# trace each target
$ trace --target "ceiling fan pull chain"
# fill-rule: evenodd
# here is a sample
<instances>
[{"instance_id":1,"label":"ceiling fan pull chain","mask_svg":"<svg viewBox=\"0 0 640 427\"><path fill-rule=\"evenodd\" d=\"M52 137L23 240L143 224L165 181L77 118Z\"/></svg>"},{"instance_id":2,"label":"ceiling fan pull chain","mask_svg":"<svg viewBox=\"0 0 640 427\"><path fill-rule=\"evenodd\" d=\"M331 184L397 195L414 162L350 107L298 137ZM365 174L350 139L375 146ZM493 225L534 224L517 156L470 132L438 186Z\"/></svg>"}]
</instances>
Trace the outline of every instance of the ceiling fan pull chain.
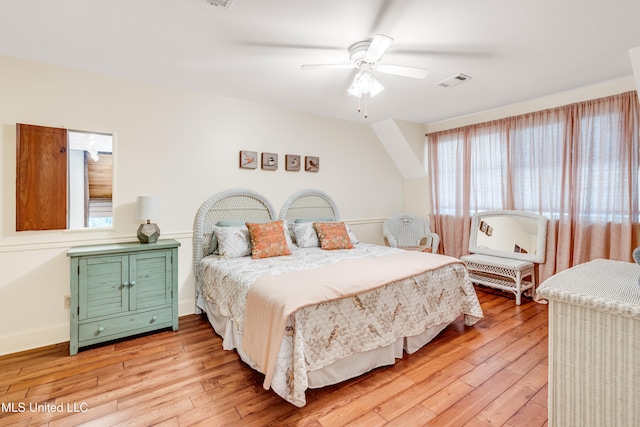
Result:
<instances>
[{"instance_id":1,"label":"ceiling fan pull chain","mask_svg":"<svg viewBox=\"0 0 640 427\"><path fill-rule=\"evenodd\" d=\"M365 119L368 118L367 105L367 93L365 93L364 95L363 93L364 101L364 117Z\"/></svg>"},{"instance_id":2,"label":"ceiling fan pull chain","mask_svg":"<svg viewBox=\"0 0 640 427\"><path fill-rule=\"evenodd\" d=\"M368 118L367 105L367 94L363 92L358 99L358 103L357 112L359 113L363 112L363 114L364 118ZM361 106L364 99L364 113Z\"/></svg>"}]
</instances>

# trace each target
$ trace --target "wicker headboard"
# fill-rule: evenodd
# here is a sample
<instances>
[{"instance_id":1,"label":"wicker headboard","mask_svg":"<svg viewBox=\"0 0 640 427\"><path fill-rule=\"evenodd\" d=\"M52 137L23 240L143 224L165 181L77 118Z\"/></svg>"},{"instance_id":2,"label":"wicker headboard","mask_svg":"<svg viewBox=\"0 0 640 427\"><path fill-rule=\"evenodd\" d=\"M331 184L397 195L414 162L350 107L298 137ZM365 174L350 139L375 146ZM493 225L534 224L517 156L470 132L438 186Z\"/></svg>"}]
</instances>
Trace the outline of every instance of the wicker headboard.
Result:
<instances>
[{"instance_id":1,"label":"wicker headboard","mask_svg":"<svg viewBox=\"0 0 640 427\"><path fill-rule=\"evenodd\" d=\"M194 269L204 256L208 255L213 228L220 220L236 220L262 222L275 220L276 216L274 207L267 198L256 191L245 189L230 189L213 195L202 204L197 213L194 223Z\"/></svg>"},{"instance_id":2,"label":"wicker headboard","mask_svg":"<svg viewBox=\"0 0 640 427\"><path fill-rule=\"evenodd\" d=\"M336 204L332 198L327 194L319 190L307 189L296 192L286 200L281 209L277 219L286 220L290 223L294 223L296 219L307 220L321 220L340 221L340 215Z\"/></svg>"}]
</instances>

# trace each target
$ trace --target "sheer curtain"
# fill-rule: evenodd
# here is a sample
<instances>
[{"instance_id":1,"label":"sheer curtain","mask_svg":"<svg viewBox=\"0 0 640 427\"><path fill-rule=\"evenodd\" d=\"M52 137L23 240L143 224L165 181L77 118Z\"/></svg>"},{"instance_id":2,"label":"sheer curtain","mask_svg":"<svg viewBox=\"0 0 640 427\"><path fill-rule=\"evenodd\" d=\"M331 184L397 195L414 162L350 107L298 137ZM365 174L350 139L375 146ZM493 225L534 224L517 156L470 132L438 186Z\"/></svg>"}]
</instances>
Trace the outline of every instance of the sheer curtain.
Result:
<instances>
[{"instance_id":1,"label":"sheer curtain","mask_svg":"<svg viewBox=\"0 0 640 427\"><path fill-rule=\"evenodd\" d=\"M441 237L443 253L458 257L467 253L470 219L475 212L492 209L514 209L543 214L549 219L546 261L539 271L541 279L574 265L598 258L630 261L633 248L640 244L638 238L639 118L637 93L633 91L608 97L428 135L432 184L434 226Z\"/></svg>"}]
</instances>

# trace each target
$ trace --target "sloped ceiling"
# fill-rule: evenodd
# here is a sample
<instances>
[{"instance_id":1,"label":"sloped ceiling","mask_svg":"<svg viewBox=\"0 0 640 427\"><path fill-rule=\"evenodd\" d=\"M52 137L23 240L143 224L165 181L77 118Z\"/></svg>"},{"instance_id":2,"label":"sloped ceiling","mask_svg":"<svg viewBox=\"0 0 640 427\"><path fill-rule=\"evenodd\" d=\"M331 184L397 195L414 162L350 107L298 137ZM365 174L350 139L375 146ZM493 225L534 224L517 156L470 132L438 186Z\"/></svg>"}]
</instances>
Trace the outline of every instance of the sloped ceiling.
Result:
<instances>
[{"instance_id":1,"label":"sloped ceiling","mask_svg":"<svg viewBox=\"0 0 640 427\"><path fill-rule=\"evenodd\" d=\"M427 168L424 162L424 146L425 136L423 127L418 127L407 122L402 122L391 119L373 123L372 127L378 138L395 164L399 171L405 179L423 178L427 176Z\"/></svg>"}]
</instances>

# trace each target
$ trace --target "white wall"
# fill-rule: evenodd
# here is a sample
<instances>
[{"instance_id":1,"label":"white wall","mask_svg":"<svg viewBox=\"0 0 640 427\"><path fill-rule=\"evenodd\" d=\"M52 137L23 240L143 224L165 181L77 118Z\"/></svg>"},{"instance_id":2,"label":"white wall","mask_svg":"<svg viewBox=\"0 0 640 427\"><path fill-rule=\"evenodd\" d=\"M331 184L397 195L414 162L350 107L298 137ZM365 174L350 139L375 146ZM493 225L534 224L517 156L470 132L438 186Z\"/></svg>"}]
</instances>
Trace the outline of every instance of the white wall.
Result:
<instances>
[{"instance_id":1,"label":"white wall","mask_svg":"<svg viewBox=\"0 0 640 427\"><path fill-rule=\"evenodd\" d=\"M633 90L635 90L634 79L632 74L621 78L596 84L526 101L449 120L427 124L426 128L427 133L431 133L455 128L528 113L556 107L569 104L608 96Z\"/></svg>"},{"instance_id":2,"label":"white wall","mask_svg":"<svg viewBox=\"0 0 640 427\"><path fill-rule=\"evenodd\" d=\"M278 210L289 194L304 188L316 188L332 194L343 215L363 242L382 243L381 223L384 218L403 210L403 179L370 127L366 125L311 115L205 94L191 92L0 56L0 143L0 189L0 355L69 340L68 310L63 308L64 295L69 294L69 262L65 252L74 245L134 240L138 224L134 220L135 198L139 195L153 194L161 197L163 215L157 220L164 238L176 238L182 245L179 251L179 294L180 316L194 312L191 231L195 214L200 204L212 194L233 187L251 188L266 195ZM16 122L81 130L114 133L114 231L83 231L15 232L15 126ZM239 150L279 153L281 166L277 171L247 170L238 168ZM320 173L288 172L284 170L284 154L320 156Z\"/></svg>"},{"instance_id":3,"label":"white wall","mask_svg":"<svg viewBox=\"0 0 640 427\"><path fill-rule=\"evenodd\" d=\"M635 80L636 89L640 98L640 46L638 46L629 50L630 59L632 64Z\"/></svg>"},{"instance_id":4,"label":"white wall","mask_svg":"<svg viewBox=\"0 0 640 427\"><path fill-rule=\"evenodd\" d=\"M405 179L404 186L404 212L423 217L428 218L431 211L431 187L430 180L428 176L428 152L426 144L426 125L396 120L397 125L401 130L406 142L410 147L423 169L425 176L411 179Z\"/></svg>"}]
</instances>

